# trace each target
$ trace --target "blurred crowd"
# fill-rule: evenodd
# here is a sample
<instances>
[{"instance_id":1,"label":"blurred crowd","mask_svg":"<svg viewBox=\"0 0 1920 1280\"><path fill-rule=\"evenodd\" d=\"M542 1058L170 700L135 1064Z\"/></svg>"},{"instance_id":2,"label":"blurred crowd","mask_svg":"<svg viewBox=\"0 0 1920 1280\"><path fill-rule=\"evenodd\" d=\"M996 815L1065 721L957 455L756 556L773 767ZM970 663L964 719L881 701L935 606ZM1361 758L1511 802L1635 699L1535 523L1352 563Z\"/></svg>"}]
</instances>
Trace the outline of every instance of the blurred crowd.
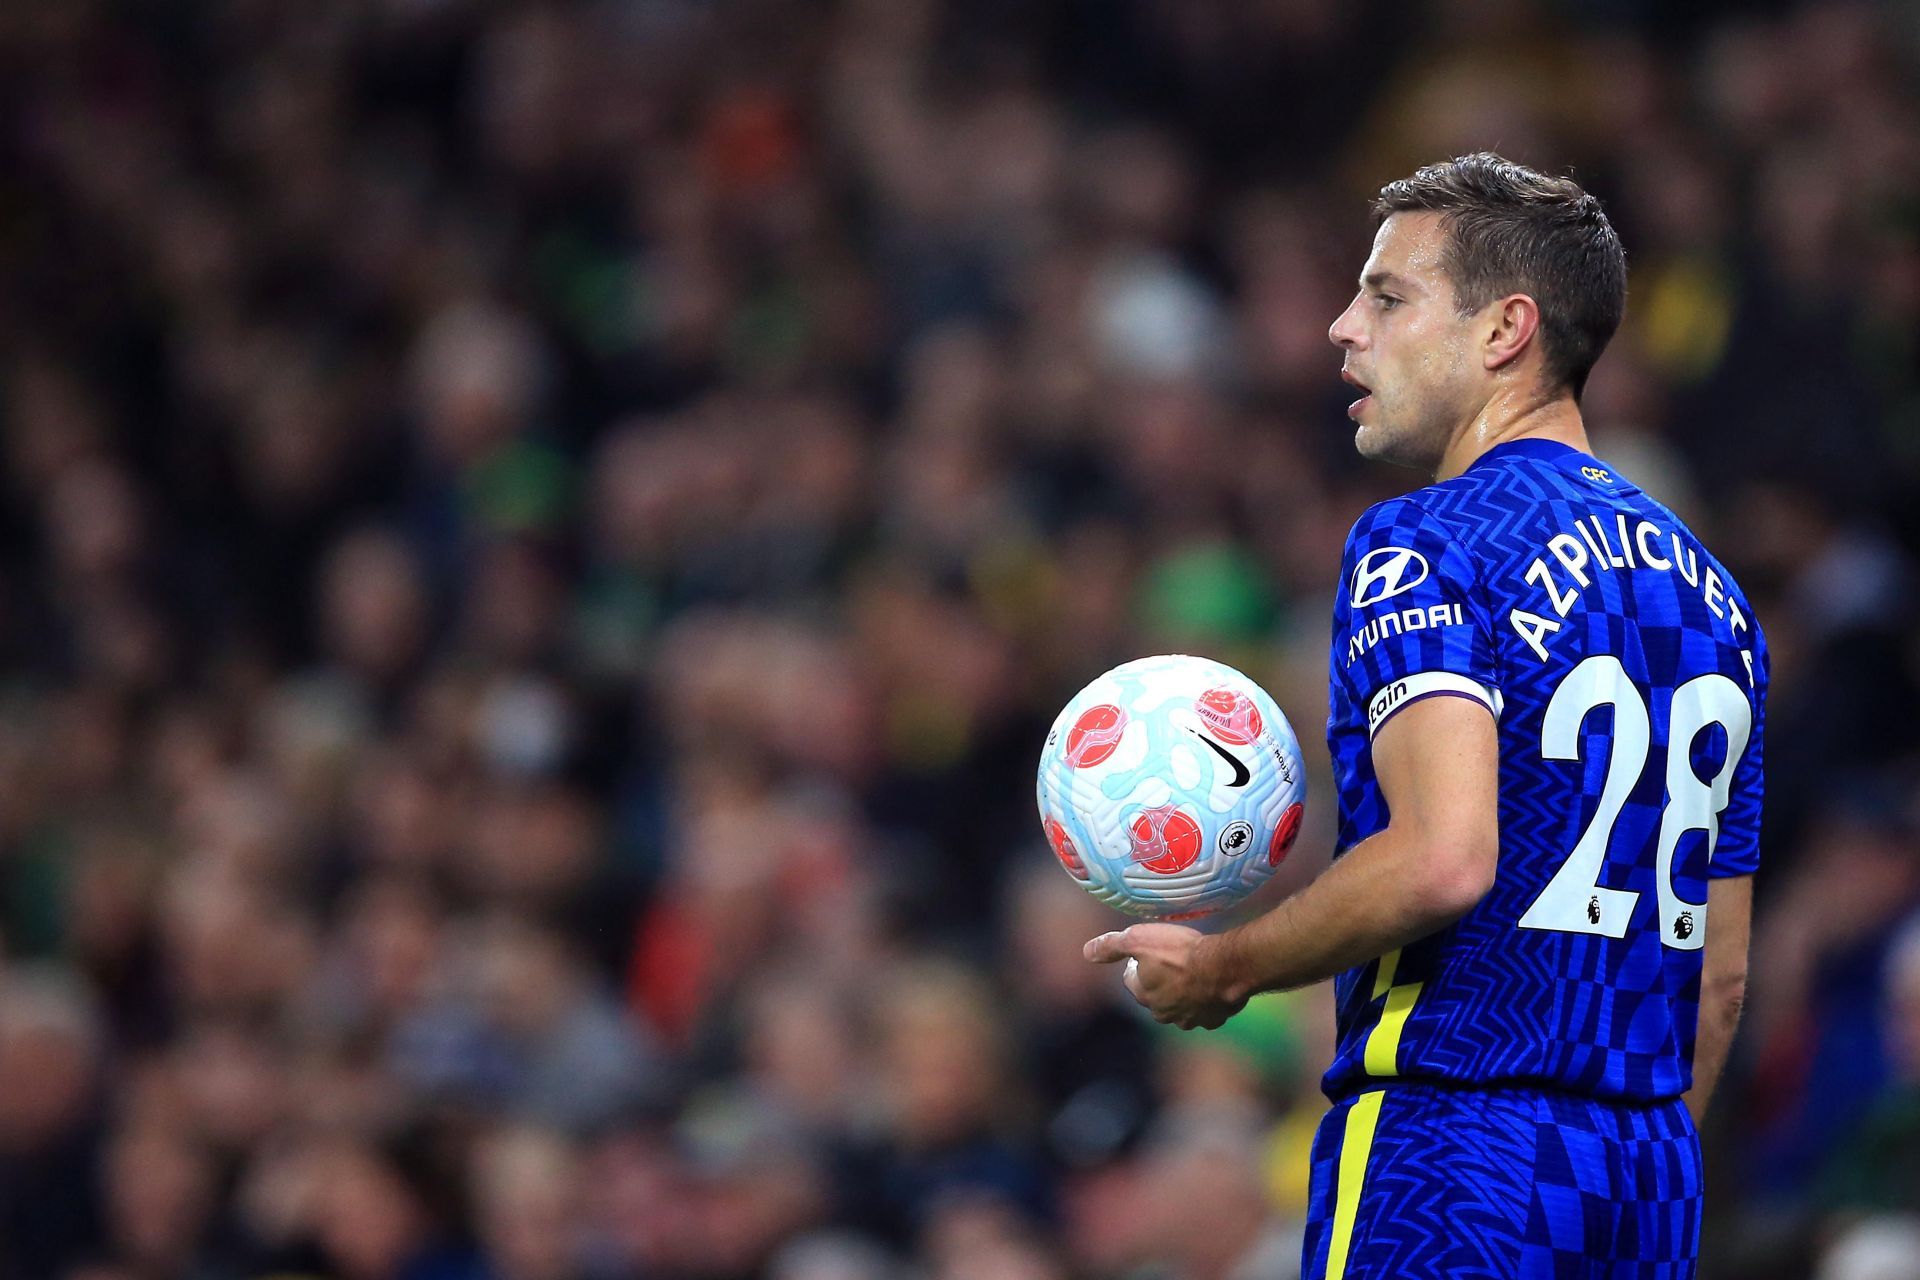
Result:
<instances>
[{"instance_id":1,"label":"blurred crowd","mask_svg":"<svg viewBox=\"0 0 1920 1280\"><path fill-rule=\"evenodd\" d=\"M1368 503L1419 483L1355 459L1327 331L1366 252L1370 193L1422 163L1483 146L1582 180L1608 203L1633 263L1629 319L1585 397L1597 451L1690 520L1751 594L1774 650L1766 838L1748 1019L1710 1130L1709 1276L1920 1277L1920 655L1911 596L1920 509L1920 12L1898 4L1663 5L1649 0L331 0L70 0L0 7L0 1270L3 1280L1095 1280L1262 1280L1293 1275L1332 1006L1324 989L1261 999L1217 1034L1161 1031L1078 948L1113 921L1051 864L1032 809L1033 764L1054 709L1106 666L1150 651L1203 651L1260 678L1293 716L1315 773L1308 828L1275 892L1325 865L1333 811L1320 748L1333 577L1347 526Z\"/></svg>"}]
</instances>

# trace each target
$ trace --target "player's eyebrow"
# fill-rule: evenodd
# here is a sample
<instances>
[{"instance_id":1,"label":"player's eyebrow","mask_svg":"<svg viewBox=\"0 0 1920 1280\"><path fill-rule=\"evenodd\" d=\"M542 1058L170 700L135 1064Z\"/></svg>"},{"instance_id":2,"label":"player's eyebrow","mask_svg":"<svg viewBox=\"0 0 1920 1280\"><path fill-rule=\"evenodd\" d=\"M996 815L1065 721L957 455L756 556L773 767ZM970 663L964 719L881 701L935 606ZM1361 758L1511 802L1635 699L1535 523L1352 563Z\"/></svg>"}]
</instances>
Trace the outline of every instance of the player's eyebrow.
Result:
<instances>
[{"instance_id":1,"label":"player's eyebrow","mask_svg":"<svg viewBox=\"0 0 1920 1280\"><path fill-rule=\"evenodd\" d=\"M1391 288L1403 291L1412 291L1412 282L1391 272L1375 271L1364 275L1360 282L1365 289L1380 290Z\"/></svg>"}]
</instances>

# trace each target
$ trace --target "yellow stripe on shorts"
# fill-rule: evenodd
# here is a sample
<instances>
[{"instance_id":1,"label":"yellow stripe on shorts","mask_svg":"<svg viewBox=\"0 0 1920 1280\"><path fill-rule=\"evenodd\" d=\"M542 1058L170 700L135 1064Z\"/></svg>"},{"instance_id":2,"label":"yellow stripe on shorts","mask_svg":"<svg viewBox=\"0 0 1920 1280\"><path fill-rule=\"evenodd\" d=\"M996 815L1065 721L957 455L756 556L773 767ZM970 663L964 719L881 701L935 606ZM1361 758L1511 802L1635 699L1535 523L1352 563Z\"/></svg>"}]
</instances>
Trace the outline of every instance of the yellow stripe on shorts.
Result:
<instances>
[{"instance_id":1,"label":"yellow stripe on shorts","mask_svg":"<svg viewBox=\"0 0 1920 1280\"><path fill-rule=\"evenodd\" d=\"M1376 1090L1359 1096L1348 1110L1338 1162L1335 1205L1325 1280L1343 1280L1348 1259L1366 1167L1385 1091Z\"/></svg>"},{"instance_id":2,"label":"yellow stripe on shorts","mask_svg":"<svg viewBox=\"0 0 1920 1280\"><path fill-rule=\"evenodd\" d=\"M1406 1022L1424 984L1420 982L1393 985L1402 951L1397 948L1380 958L1371 998L1385 997L1385 1004L1375 1028L1368 1035L1363 1054L1363 1066L1368 1077L1387 1078L1397 1076L1397 1053Z\"/></svg>"},{"instance_id":3,"label":"yellow stripe on shorts","mask_svg":"<svg viewBox=\"0 0 1920 1280\"><path fill-rule=\"evenodd\" d=\"M1388 992L1392 985L1402 951L1402 948L1395 948L1380 958L1376 969L1376 978L1371 995L1371 999L1378 999Z\"/></svg>"}]
</instances>

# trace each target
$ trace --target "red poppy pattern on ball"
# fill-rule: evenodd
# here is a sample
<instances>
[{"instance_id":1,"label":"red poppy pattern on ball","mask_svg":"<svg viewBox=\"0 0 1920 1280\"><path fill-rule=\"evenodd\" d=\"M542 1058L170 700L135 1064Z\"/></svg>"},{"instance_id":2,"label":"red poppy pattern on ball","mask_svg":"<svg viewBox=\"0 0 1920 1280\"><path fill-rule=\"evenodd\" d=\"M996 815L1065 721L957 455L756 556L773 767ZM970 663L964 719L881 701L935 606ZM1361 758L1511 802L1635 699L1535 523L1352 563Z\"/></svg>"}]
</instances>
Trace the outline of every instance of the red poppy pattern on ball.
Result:
<instances>
[{"instance_id":1,"label":"red poppy pattern on ball","mask_svg":"<svg viewBox=\"0 0 1920 1280\"><path fill-rule=\"evenodd\" d=\"M1116 705L1108 703L1094 706L1081 713L1068 733L1064 757L1071 768L1086 768L1100 764L1111 756L1117 748L1127 725L1126 711Z\"/></svg>"},{"instance_id":2,"label":"red poppy pattern on ball","mask_svg":"<svg viewBox=\"0 0 1920 1280\"><path fill-rule=\"evenodd\" d=\"M1171 804L1144 808L1134 816L1128 828L1134 861L1143 868L1158 874L1171 875L1186 870L1198 860L1203 844L1201 826L1191 814Z\"/></svg>"},{"instance_id":3,"label":"red poppy pattern on ball","mask_svg":"<svg viewBox=\"0 0 1920 1280\"><path fill-rule=\"evenodd\" d=\"M1213 734L1225 742L1236 745L1247 745L1260 735L1264 727L1261 715L1251 698L1243 692L1229 687L1214 687L1195 699L1194 711Z\"/></svg>"},{"instance_id":4,"label":"red poppy pattern on ball","mask_svg":"<svg viewBox=\"0 0 1920 1280\"><path fill-rule=\"evenodd\" d=\"M1090 879L1090 874L1070 836L1061 823L1049 817L1043 824L1046 837L1055 855L1068 872L1077 879L1085 881Z\"/></svg>"},{"instance_id":5,"label":"red poppy pattern on ball","mask_svg":"<svg viewBox=\"0 0 1920 1280\"><path fill-rule=\"evenodd\" d=\"M1303 820L1303 804L1295 801L1283 814L1271 839L1268 856L1270 866L1277 866L1284 858L1297 838Z\"/></svg>"}]
</instances>

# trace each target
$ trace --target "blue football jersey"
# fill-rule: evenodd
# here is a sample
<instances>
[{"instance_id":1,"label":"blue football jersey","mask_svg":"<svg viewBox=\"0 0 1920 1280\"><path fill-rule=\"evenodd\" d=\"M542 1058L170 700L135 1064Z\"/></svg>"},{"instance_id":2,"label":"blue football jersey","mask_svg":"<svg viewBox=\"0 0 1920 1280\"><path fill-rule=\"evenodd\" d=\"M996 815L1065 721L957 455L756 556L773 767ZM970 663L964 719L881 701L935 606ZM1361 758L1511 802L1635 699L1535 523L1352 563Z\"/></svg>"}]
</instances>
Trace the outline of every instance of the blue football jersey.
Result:
<instances>
[{"instance_id":1,"label":"blue football jersey","mask_svg":"<svg viewBox=\"0 0 1920 1280\"><path fill-rule=\"evenodd\" d=\"M1768 654L1752 610L1731 577L1674 515L1597 459L1557 443L1525 439L1493 447L1460 476L1370 508L1349 535L1333 627L1328 737L1340 800L1337 855L1386 827L1390 815L1373 770L1370 739L1398 711L1428 696L1465 696L1484 704L1498 721L1500 852L1493 890L1458 923L1337 978L1338 1050L1324 1087L1336 1099L1384 1078L1523 1084L1633 1101L1674 1098L1691 1086L1709 879L1756 871Z\"/></svg>"}]
</instances>

